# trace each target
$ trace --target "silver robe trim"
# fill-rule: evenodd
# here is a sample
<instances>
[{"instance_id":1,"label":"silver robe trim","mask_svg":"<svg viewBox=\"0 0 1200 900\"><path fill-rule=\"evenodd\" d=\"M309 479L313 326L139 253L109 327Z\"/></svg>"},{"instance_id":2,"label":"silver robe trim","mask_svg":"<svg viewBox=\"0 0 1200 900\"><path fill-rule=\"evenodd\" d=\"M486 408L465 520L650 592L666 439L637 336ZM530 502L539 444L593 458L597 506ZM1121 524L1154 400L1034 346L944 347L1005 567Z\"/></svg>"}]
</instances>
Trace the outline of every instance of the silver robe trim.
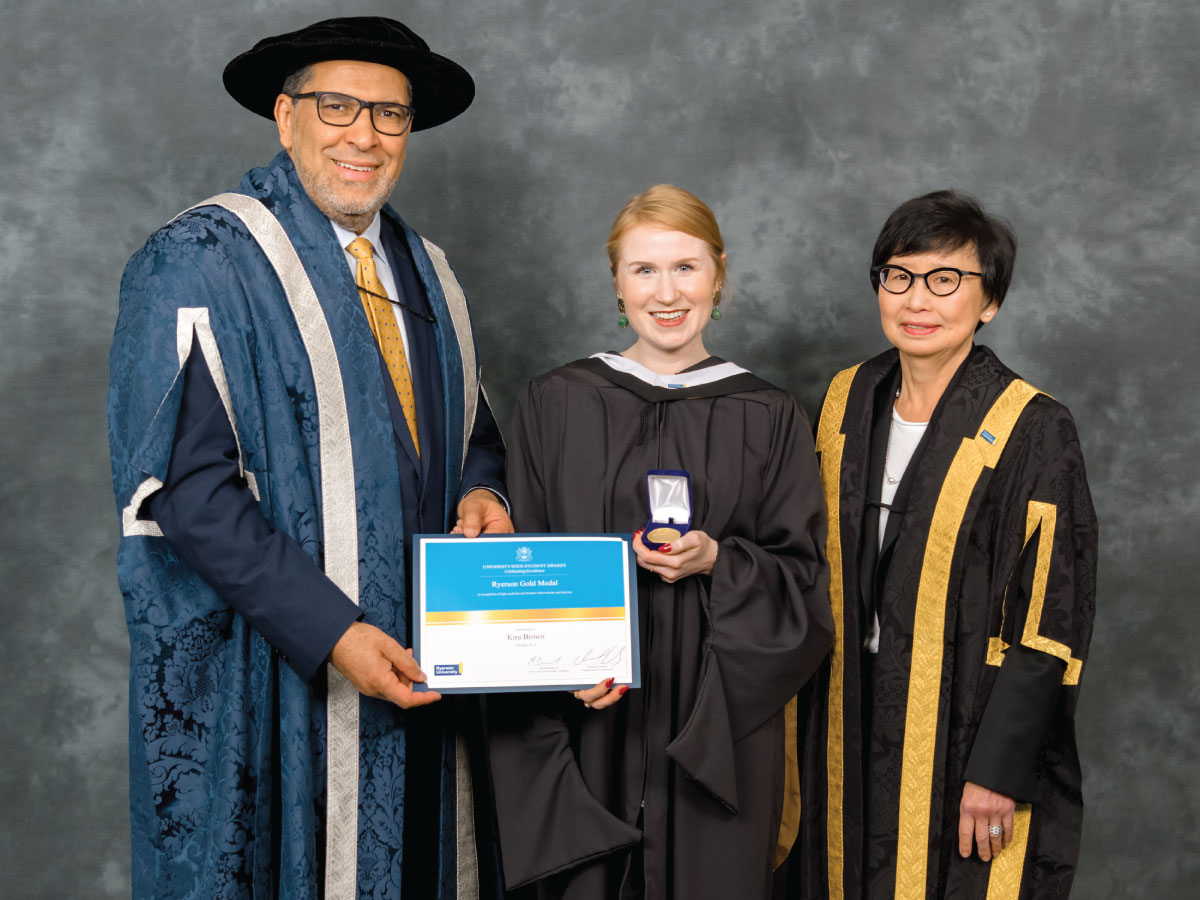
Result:
<instances>
[{"instance_id":1,"label":"silver robe trim","mask_svg":"<svg viewBox=\"0 0 1200 900\"><path fill-rule=\"evenodd\" d=\"M176 336L178 367L176 378L180 377L190 355L194 337L198 340L205 363L213 380L231 426L237 448L239 473L246 481L249 489L256 500L261 500L254 474L246 469L223 361L211 327L208 307L182 307L177 310ZM137 518L143 503L162 487L162 481L150 476L138 486L129 504L122 512L123 536L163 536L160 526L153 520Z\"/></svg>"},{"instance_id":2,"label":"silver robe trim","mask_svg":"<svg viewBox=\"0 0 1200 900\"><path fill-rule=\"evenodd\" d=\"M181 373L190 354L194 338L198 342L206 365L214 382L231 427L237 447L239 474L247 483L249 489L256 500L261 500L254 474L245 467L244 456L237 427L237 420L222 359L211 325L209 308L205 307L183 307L177 311L177 350Z\"/></svg>"},{"instance_id":3,"label":"silver robe trim","mask_svg":"<svg viewBox=\"0 0 1200 900\"><path fill-rule=\"evenodd\" d=\"M465 463L478 406L478 397L482 388L479 381L472 328L465 295L441 248L422 237L422 242L432 262L447 304L462 359L464 412L464 429L460 474ZM455 742L456 854L456 883L458 900L477 900L479 893L478 859L474 821L473 786L465 740L459 728Z\"/></svg>"},{"instance_id":4,"label":"silver robe trim","mask_svg":"<svg viewBox=\"0 0 1200 900\"><path fill-rule=\"evenodd\" d=\"M184 211L203 206L219 206L234 214L244 223L274 269L282 285L310 362L317 402L322 531L325 573L356 605L358 601L358 536L355 482L347 407L339 363L329 327L314 289L288 236L274 215L257 199L235 193L220 193ZM335 668L327 665L328 687L327 712L327 779L325 897L329 900L357 900L357 871L359 755L359 693Z\"/></svg>"},{"instance_id":5,"label":"silver robe trim","mask_svg":"<svg viewBox=\"0 0 1200 900\"><path fill-rule=\"evenodd\" d=\"M422 237L422 242L432 262L444 294L461 353L463 377L464 423L462 466L466 459L477 410L479 387L477 364L472 328L465 296L441 248Z\"/></svg>"},{"instance_id":6,"label":"silver robe trim","mask_svg":"<svg viewBox=\"0 0 1200 900\"><path fill-rule=\"evenodd\" d=\"M456 870L457 900L479 900L479 870L474 819L472 774L465 737L460 729L455 737L456 783Z\"/></svg>"},{"instance_id":7,"label":"silver robe trim","mask_svg":"<svg viewBox=\"0 0 1200 900\"><path fill-rule=\"evenodd\" d=\"M163 536L160 526L154 520L138 519L138 513L143 503L163 486L163 482L152 475L139 484L132 496L130 502L122 511L122 533L124 537L135 536L158 537Z\"/></svg>"}]
</instances>

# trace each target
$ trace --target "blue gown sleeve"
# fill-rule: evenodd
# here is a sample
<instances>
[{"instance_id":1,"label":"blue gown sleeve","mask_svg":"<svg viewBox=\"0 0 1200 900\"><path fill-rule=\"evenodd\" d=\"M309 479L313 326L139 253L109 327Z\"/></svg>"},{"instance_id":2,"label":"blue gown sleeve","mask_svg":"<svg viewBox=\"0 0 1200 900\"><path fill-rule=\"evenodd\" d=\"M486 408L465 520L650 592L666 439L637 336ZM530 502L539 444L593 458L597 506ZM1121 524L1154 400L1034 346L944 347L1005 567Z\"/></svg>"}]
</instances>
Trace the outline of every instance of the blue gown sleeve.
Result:
<instances>
[{"instance_id":1,"label":"blue gown sleeve","mask_svg":"<svg viewBox=\"0 0 1200 900\"><path fill-rule=\"evenodd\" d=\"M148 510L181 558L208 582L223 600L244 617L305 681L312 680L339 638L361 614L359 609L324 573L290 536L271 527L239 471L236 438L198 344L194 342L183 371L183 393L167 475L163 487L148 499Z\"/></svg>"},{"instance_id":2,"label":"blue gown sleeve","mask_svg":"<svg viewBox=\"0 0 1200 900\"><path fill-rule=\"evenodd\" d=\"M459 499L474 489L483 487L491 491L499 497L511 515L511 510L507 497L504 476L506 451L502 435L481 387L480 389L479 404L468 447L467 457L464 464Z\"/></svg>"}]
</instances>

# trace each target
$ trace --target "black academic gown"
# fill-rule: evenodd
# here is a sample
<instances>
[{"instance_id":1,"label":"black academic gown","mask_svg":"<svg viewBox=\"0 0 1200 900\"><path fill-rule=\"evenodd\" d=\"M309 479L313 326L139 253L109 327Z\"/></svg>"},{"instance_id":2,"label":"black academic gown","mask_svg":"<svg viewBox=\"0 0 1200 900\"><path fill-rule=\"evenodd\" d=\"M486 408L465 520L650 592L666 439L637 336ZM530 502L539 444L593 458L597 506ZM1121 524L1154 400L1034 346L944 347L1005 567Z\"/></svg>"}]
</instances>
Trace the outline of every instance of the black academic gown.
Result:
<instances>
[{"instance_id":1,"label":"black academic gown","mask_svg":"<svg viewBox=\"0 0 1200 900\"><path fill-rule=\"evenodd\" d=\"M834 653L815 680L806 751L803 873L805 897L1007 900L1066 897L1073 877L1082 816L1081 775L1074 734L1074 714L1094 613L1097 526L1074 424L1066 407L1020 380L985 347L975 347L948 386L903 477L879 549L877 509L892 401L899 377L898 353L893 350L837 375L830 387L819 422L817 443L830 520L831 601L838 632ZM958 855L958 805L967 780L1016 799L1014 843L990 863ZM862 644L876 608L880 623L879 653L868 655Z\"/></svg>"},{"instance_id":2,"label":"black academic gown","mask_svg":"<svg viewBox=\"0 0 1200 900\"><path fill-rule=\"evenodd\" d=\"M793 838L798 824L782 828L789 784L799 789L787 770L786 707L828 651L831 636L823 542L825 528L816 465L805 415L792 397L747 373L697 388L660 389L590 358L542 375L527 387L515 413L509 451L508 485L518 531L630 533L647 522L646 473L653 468L683 469L691 474L693 525L721 543L714 573L669 584L638 568L642 686L605 711L587 709L567 692L489 698L490 746L506 881L510 888L535 881L541 898L763 898L768 896L778 843Z\"/></svg>"}]
</instances>

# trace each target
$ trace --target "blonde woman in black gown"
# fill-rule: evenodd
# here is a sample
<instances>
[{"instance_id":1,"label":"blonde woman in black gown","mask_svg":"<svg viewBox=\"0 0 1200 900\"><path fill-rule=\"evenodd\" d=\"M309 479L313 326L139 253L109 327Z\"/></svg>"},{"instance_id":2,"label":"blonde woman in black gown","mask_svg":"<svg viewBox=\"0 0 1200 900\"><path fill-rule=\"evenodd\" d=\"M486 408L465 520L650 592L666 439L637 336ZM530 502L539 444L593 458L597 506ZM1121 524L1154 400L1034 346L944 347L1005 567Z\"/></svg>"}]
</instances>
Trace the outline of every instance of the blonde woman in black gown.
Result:
<instances>
[{"instance_id":1,"label":"blonde woman in black gown","mask_svg":"<svg viewBox=\"0 0 1200 900\"><path fill-rule=\"evenodd\" d=\"M773 871L798 832L798 792L793 699L826 653L831 640L821 495L808 421L794 399L741 367L707 354L702 334L719 314L726 265L723 241L709 207L682 189L661 185L634 198L619 214L608 246L619 312L637 336L631 347L567 364L532 381L520 399L510 434L508 485L517 530L543 532L633 532L647 522L646 476L649 469L681 469L691 474L692 530L655 551L636 538L642 671L641 689L606 683L572 694L509 696L490 701L491 752L507 886L532 885L537 897L588 900L615 898L762 898L769 897Z\"/></svg>"}]
</instances>

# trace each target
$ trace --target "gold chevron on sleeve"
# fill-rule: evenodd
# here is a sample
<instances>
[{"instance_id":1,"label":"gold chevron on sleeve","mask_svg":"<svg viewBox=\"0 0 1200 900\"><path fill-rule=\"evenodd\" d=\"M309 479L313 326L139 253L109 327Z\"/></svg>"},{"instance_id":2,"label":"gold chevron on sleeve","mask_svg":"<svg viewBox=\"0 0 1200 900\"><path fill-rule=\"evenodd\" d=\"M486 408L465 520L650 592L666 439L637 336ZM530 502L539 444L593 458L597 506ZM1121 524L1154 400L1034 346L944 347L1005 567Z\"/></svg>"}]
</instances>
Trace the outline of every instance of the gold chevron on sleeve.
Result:
<instances>
[{"instance_id":1,"label":"gold chevron on sleeve","mask_svg":"<svg viewBox=\"0 0 1200 900\"><path fill-rule=\"evenodd\" d=\"M1067 664L1062 683L1069 686L1079 685L1083 660L1070 655L1069 647L1039 635L1038 630L1045 596L1057 514L1057 509L1053 504L1037 501L1029 501L1025 540L1021 555L1022 559L1034 536L1038 536L1038 552L1033 583L1033 593L1021 643L1025 645L1065 660ZM999 635L990 639L985 661L987 665L1001 667L1009 645ZM1042 541L1046 531L1050 531L1050 541ZM1007 607L1007 591L1004 605ZM1004 619L1002 614L1001 633Z\"/></svg>"},{"instance_id":2,"label":"gold chevron on sleeve","mask_svg":"<svg viewBox=\"0 0 1200 900\"><path fill-rule=\"evenodd\" d=\"M1038 533L1037 555L1029 606L1021 641L1023 645L1062 659L1067 665L1063 680L1065 685L1078 685L1083 661L1072 656L1070 649L1067 645L1044 636L1039 633L1047 586L1057 520L1057 507L1051 503L1031 500L1028 504L1026 531L1026 544Z\"/></svg>"}]
</instances>

